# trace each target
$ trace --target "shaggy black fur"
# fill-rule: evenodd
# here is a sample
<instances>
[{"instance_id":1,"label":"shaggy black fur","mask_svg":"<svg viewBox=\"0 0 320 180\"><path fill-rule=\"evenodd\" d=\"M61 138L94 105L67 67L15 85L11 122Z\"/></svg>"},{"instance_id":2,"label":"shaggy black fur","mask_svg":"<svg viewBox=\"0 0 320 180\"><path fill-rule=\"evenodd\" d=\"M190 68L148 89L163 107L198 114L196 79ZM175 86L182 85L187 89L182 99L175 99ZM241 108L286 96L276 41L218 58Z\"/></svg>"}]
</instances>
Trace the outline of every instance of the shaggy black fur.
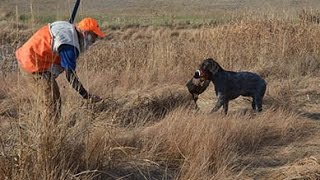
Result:
<instances>
[{"instance_id":1,"label":"shaggy black fur","mask_svg":"<svg viewBox=\"0 0 320 180\"><path fill-rule=\"evenodd\" d=\"M204 60L200 65L199 70L195 74L193 78L187 83L187 87L189 91L192 95L196 103L198 95L204 92L208 86L210 82L213 82L215 89L216 95L218 96L218 100L215 106L211 112L219 110L223 105L224 113L227 114L229 101L234 99L240 96L240 95L253 98L252 103L252 109L258 112L262 111L262 103L263 99L266 89L266 84L265 80L258 75L254 73L250 72L239 72L227 71L222 68L218 63L211 58ZM198 78L202 79L199 82Z\"/></svg>"}]
</instances>

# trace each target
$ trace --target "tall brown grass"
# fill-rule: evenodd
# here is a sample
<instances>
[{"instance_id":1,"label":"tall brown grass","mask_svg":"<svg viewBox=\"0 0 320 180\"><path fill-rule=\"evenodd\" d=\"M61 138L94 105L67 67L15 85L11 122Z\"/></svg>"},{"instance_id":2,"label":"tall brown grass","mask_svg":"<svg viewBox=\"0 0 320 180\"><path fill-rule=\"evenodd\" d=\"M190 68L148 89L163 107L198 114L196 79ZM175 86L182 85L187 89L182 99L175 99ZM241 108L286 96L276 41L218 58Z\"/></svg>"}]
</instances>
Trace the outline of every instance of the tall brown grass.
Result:
<instances>
[{"instance_id":1,"label":"tall brown grass","mask_svg":"<svg viewBox=\"0 0 320 180\"><path fill-rule=\"evenodd\" d=\"M208 57L215 57L226 69L239 70L246 70L257 71L266 77L270 76L279 78L286 77L292 78L309 75L317 75L319 72L319 62L317 58L319 57L319 27L315 24L306 24L276 20L248 20L219 26L215 28L207 28L180 30L172 30L169 28L151 28L132 29L122 32L112 32L115 38L110 41L102 42L88 53L91 58L86 57L87 67L91 69L98 69L112 71L116 73L124 71L130 73L131 80L126 80L130 88L131 86L130 82L140 85L139 81L143 80L145 84L149 84L153 81L163 82L185 80L185 76L191 74L203 58ZM127 78L127 74L123 73L121 74ZM145 72L151 75L145 77ZM91 54L95 54L97 56L90 56ZM127 36L132 37L127 40ZM101 47L105 48L101 52ZM125 38L121 41L116 40Z\"/></svg>"},{"instance_id":2,"label":"tall brown grass","mask_svg":"<svg viewBox=\"0 0 320 180\"><path fill-rule=\"evenodd\" d=\"M175 163L180 162L181 169L177 177L180 179L216 179L227 178L230 170L238 168L237 158L248 153L253 153L257 150L263 147L271 144L288 143L288 141L293 141L302 134L300 127L306 127L305 121L299 121L297 115L281 110L272 110L270 109L262 114L255 116L235 114L231 116L215 115L208 115L189 113L184 110L178 110L154 126L147 128L143 131L148 139L144 150L153 160L167 161ZM187 116L183 115L187 113Z\"/></svg>"},{"instance_id":3,"label":"tall brown grass","mask_svg":"<svg viewBox=\"0 0 320 180\"><path fill-rule=\"evenodd\" d=\"M301 111L307 111L302 102L313 102L306 99L306 93L299 94L300 90L317 91L317 86L304 84L312 81L319 75L320 63L319 59L320 31L317 25L277 19L259 20L249 19L233 22L215 27L201 27L197 29L183 29L163 27L151 27L123 29L110 31L114 38L100 41L79 59L79 77L89 90L104 97L105 101L98 104L89 104L78 96L70 87L62 75L58 78L63 102L63 115L58 124L39 120L30 100L18 73L6 73L0 87L0 116L3 126L0 130L0 179L183 179L230 179L240 177L248 165L244 165L239 159L269 146L279 146L290 143L311 134L315 124L301 116ZM208 57L214 57L224 68L232 70L248 70L260 73L268 81L268 91L266 95L263 114L242 113L236 106L230 115L224 116L218 113L207 114L202 111L196 113L190 106L190 98L184 86L202 59ZM16 31L23 40L30 36L30 32ZM13 59L13 49L6 54L6 60ZM8 38L7 31L3 31L0 38ZM20 42L10 41L15 46Z\"/></svg>"}]
</instances>

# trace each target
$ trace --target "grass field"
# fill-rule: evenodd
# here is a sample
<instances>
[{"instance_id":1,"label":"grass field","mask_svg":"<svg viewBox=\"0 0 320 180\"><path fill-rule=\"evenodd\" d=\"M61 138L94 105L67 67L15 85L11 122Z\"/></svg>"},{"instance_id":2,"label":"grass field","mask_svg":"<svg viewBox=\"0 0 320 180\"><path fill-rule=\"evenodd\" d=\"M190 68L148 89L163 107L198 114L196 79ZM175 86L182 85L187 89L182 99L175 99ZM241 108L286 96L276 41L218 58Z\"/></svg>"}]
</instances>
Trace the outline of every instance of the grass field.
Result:
<instances>
[{"instance_id":1,"label":"grass field","mask_svg":"<svg viewBox=\"0 0 320 180\"><path fill-rule=\"evenodd\" d=\"M241 19L241 16L252 16L252 14L260 17L275 18L273 17L284 18L297 19L297 15L303 8L312 11L316 11L320 8L317 0L270 0L266 1L254 0L217 0L213 1L207 0L158 0L154 1L148 0L120 0L122 1L112 0L107 1L101 0L94 1L83 1L80 7L78 19L85 16L92 16L96 17L107 26L144 25L165 25L188 24L196 25L203 24L211 24L224 23L234 19ZM0 9L3 13L13 17L18 16L21 21L29 23L32 21L42 24L56 20L67 20L70 15L75 0L43 0L2 0Z\"/></svg>"},{"instance_id":2,"label":"grass field","mask_svg":"<svg viewBox=\"0 0 320 180\"><path fill-rule=\"evenodd\" d=\"M32 101L26 89L14 56L15 49L23 44L38 27L53 20L68 19L69 14L73 1L23 1L13 1L3 0L0 7L0 179L157 179L310 179L315 180L320 178L320 27L318 22L320 6L316 0L303 1L295 0L268 1L248 0L241 1L231 0L217 0L213 2L208 0L188 1L184 0L134 1L83 1L78 17L92 16L98 19L108 37L99 41L79 58L77 70L80 78L86 88L91 92L103 97L104 101L96 104L92 104L84 100L70 87L63 74L57 79L62 97L62 116L58 124L39 119L36 109L37 102ZM263 112L257 114L251 111L249 99L241 97L230 103L227 117L220 112L208 114L216 100L212 85L201 95L198 103L200 111L196 111L185 86L202 60L208 57L213 57L226 69L236 71L251 71L259 74L266 79L268 86L263 106Z\"/></svg>"}]
</instances>

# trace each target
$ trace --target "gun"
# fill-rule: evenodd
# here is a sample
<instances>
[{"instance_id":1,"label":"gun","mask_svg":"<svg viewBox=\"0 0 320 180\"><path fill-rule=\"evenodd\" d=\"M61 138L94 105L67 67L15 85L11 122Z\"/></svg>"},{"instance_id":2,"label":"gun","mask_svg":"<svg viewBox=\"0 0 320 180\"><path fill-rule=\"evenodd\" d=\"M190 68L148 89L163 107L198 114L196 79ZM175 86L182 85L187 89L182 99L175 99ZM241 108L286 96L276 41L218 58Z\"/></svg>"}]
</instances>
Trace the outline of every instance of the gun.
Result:
<instances>
[{"instance_id":1,"label":"gun","mask_svg":"<svg viewBox=\"0 0 320 180\"><path fill-rule=\"evenodd\" d=\"M75 19L75 17L77 13L80 3L80 0L76 0L76 2L73 9L71 16L69 20L70 23L73 24Z\"/></svg>"}]
</instances>

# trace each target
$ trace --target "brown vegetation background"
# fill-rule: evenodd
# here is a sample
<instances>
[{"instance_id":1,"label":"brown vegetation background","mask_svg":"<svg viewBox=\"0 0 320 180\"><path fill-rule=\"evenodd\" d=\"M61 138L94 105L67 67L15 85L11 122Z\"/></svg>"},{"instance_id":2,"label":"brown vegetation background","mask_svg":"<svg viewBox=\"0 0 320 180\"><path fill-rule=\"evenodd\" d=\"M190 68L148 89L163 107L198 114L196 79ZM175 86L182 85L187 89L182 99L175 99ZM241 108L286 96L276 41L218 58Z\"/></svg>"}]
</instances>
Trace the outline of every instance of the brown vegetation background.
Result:
<instances>
[{"instance_id":1,"label":"brown vegetation background","mask_svg":"<svg viewBox=\"0 0 320 180\"><path fill-rule=\"evenodd\" d=\"M25 83L18 72L14 51L26 41L38 27L50 20L68 16L68 7L73 2L34 1L30 2L4 1L1 18L0 47L0 179L263 179L320 179L319 107L320 95L320 28L317 21L320 17L316 9L301 8L308 5L315 7L316 1L268 1L262 4L257 1L244 1L240 3L233 1L218 1L214 4L207 1L154 1L156 2L142 1L121 3L117 1L98 1L94 3L83 2L79 16L91 15L97 17L108 37L99 41L78 59L78 73L81 80L90 91L105 98L102 103L91 104L82 99L69 85L62 74L58 79L62 96L63 108L62 117L57 125L39 120L38 115L33 109L34 105L25 89ZM214 94L212 84L209 90L200 96L199 105L201 110L196 112L185 86L200 62L206 57L213 57L226 69L236 71L251 71L260 74L269 83L264 102L264 111L259 114L251 113L249 98L240 98L230 103L230 112L226 117L220 112L208 114L216 100ZM61 7L52 14L46 15L44 11L49 7ZM157 5L161 10L157 14L150 10L151 5ZM185 17L186 12L190 12L191 17ZM30 13L30 3L34 9ZM263 11L259 8L268 6Z\"/></svg>"}]
</instances>

